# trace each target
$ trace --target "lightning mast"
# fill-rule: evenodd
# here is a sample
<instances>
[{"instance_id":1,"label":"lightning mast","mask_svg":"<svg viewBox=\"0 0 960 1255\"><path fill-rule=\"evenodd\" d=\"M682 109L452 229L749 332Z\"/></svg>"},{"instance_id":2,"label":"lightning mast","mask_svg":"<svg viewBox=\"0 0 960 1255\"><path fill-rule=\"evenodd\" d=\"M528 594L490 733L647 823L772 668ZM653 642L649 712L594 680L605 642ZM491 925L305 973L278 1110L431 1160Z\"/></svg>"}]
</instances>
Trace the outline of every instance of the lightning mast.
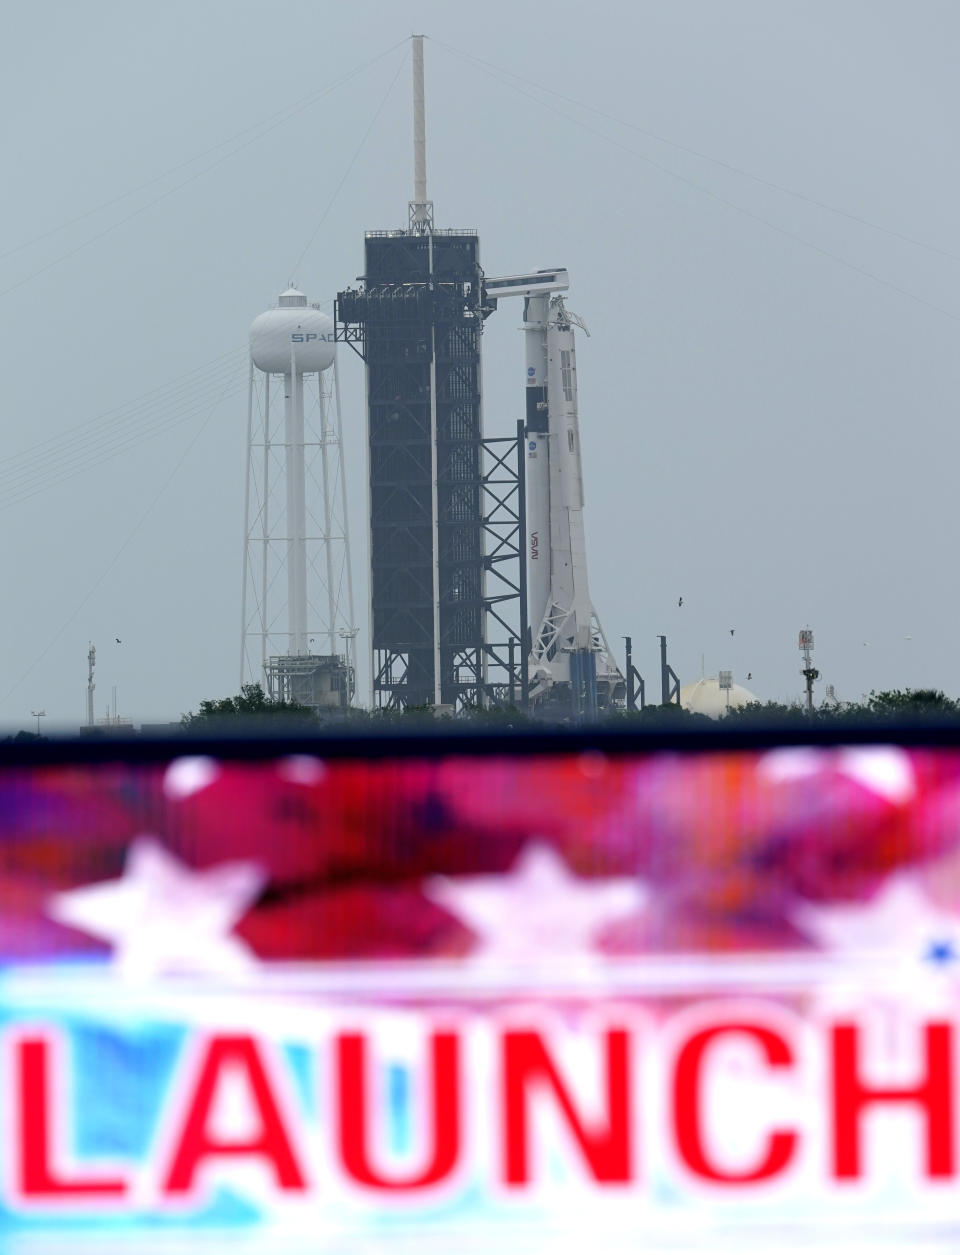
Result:
<instances>
[{"instance_id":1,"label":"lightning mast","mask_svg":"<svg viewBox=\"0 0 960 1255\"><path fill-rule=\"evenodd\" d=\"M409 229L416 234L433 230L433 203L427 200L424 70L423 45L423 35L414 35L412 39L413 95L414 148L414 197L409 206Z\"/></svg>"}]
</instances>

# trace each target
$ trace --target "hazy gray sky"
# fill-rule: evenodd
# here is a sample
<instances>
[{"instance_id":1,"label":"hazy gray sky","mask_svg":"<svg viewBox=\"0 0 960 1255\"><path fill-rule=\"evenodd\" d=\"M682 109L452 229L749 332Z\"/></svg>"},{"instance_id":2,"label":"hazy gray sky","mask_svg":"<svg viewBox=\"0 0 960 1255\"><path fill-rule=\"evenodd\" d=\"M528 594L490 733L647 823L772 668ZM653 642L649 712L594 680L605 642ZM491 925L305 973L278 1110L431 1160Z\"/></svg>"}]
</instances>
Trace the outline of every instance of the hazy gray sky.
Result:
<instances>
[{"instance_id":1,"label":"hazy gray sky","mask_svg":"<svg viewBox=\"0 0 960 1255\"><path fill-rule=\"evenodd\" d=\"M637 663L656 690L658 632L666 632L682 683L726 667L764 699L800 695L798 628L814 627L817 665L842 698L880 687L935 685L960 695L956 566L960 293L960 230L957 225L960 7L951 0L725 0L446 3L190 0L6 4L0 56L4 181L0 262L2 590L0 724L30 728L30 710L75 727L85 710L87 644L98 645L97 714L117 685L120 711L138 721L174 719L204 698L238 690L246 350L248 325L292 278L321 302L361 272L363 229L405 226L412 174L408 34L426 33L429 189L439 226L478 228L487 273L565 264L571 275L569 303L591 329L577 344L592 597L611 642L632 633ZM506 303L489 322L484 344L486 433L509 433L522 410L523 356L519 306ZM357 591L366 599L362 367L342 357ZM320 92L398 43L398 47L322 98ZM129 447L106 459L105 433L123 433ZM496 72L471 64L451 48L490 62ZM113 410L113 423L80 427ZM292 270L334 199L302 263Z\"/></svg>"}]
</instances>

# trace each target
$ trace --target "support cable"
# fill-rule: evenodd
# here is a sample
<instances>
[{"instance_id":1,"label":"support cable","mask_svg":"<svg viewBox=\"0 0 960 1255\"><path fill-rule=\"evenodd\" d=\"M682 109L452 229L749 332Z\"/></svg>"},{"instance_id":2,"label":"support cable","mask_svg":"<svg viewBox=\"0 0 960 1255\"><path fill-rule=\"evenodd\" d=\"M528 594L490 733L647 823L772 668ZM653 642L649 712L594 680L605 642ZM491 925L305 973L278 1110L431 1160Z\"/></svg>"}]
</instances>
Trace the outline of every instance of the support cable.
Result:
<instances>
[{"instance_id":1,"label":"support cable","mask_svg":"<svg viewBox=\"0 0 960 1255\"><path fill-rule=\"evenodd\" d=\"M316 103L406 42L404 39L344 76L329 87L321 90L279 115L272 115L273 119L257 127L247 129L255 132L234 147L153 198L56 257L0 290L0 297L10 294L139 216L218 167L235 155L254 144L290 119ZM131 191L95 208L31 241L10 251L6 257L47 236L55 234L75 222L95 214L103 208L134 195ZM149 186L190 165L201 157L194 157L141 186ZM216 151L233 140L228 140L208 151Z\"/></svg>"},{"instance_id":2,"label":"support cable","mask_svg":"<svg viewBox=\"0 0 960 1255\"><path fill-rule=\"evenodd\" d=\"M951 320L960 322L960 314L929 300L814 242L690 178L675 171L575 116L555 106L479 63L476 67L498 82L569 122L681 183L735 212L869 280L918 304L941 314Z\"/></svg>"},{"instance_id":3,"label":"support cable","mask_svg":"<svg viewBox=\"0 0 960 1255\"><path fill-rule=\"evenodd\" d=\"M93 469L137 444L161 435L195 416L222 387L226 395L239 394L245 386L238 374L240 365L247 360L248 348L234 349L134 399L43 440L23 451L0 458L0 510L8 509L81 473ZM333 298L329 298L320 305L331 305Z\"/></svg>"},{"instance_id":4,"label":"support cable","mask_svg":"<svg viewBox=\"0 0 960 1255\"><path fill-rule=\"evenodd\" d=\"M775 191L900 241L960 263L960 254L896 230L745 169L732 163L671 139L638 124L617 116L541 83L536 82L464 50L436 39L432 41L443 49L472 63L477 67L517 80L531 87L678 151L707 162Z\"/></svg>"},{"instance_id":5,"label":"support cable","mask_svg":"<svg viewBox=\"0 0 960 1255\"><path fill-rule=\"evenodd\" d=\"M290 272L294 276L298 271L345 184L351 172L366 144L392 92L407 59L406 54L401 61L368 126L357 146L340 180L329 199L325 209Z\"/></svg>"}]
</instances>

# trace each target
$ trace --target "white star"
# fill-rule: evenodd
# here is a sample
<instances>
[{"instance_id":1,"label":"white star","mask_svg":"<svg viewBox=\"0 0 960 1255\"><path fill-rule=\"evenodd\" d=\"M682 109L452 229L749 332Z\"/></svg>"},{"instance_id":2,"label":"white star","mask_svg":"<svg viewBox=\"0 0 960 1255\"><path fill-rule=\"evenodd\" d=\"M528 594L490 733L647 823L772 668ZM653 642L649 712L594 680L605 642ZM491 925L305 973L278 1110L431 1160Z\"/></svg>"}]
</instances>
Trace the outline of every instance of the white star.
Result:
<instances>
[{"instance_id":1,"label":"white star","mask_svg":"<svg viewBox=\"0 0 960 1255\"><path fill-rule=\"evenodd\" d=\"M198 871L185 867L152 836L137 837L129 847L123 877L53 895L46 907L53 919L114 944L114 964L123 978L140 981L171 973L203 973L230 976L240 975L256 963L253 954L241 940L228 934L259 894L267 879L265 871L253 862L233 862Z\"/></svg>"},{"instance_id":2,"label":"white star","mask_svg":"<svg viewBox=\"0 0 960 1255\"><path fill-rule=\"evenodd\" d=\"M545 844L531 843L520 853L509 874L491 874L458 878L439 876L425 882L424 893L460 919L479 937L474 956L513 960L565 959L587 955L600 926L611 919L642 908L647 897L643 885L632 877L588 879L572 875L556 852Z\"/></svg>"},{"instance_id":3,"label":"white star","mask_svg":"<svg viewBox=\"0 0 960 1255\"><path fill-rule=\"evenodd\" d=\"M905 803L915 795L917 786L913 765L907 752L895 746L853 746L830 750L802 747L777 749L765 754L760 765L760 771L768 779L777 783L787 783L807 779L831 769L854 780L859 784L895 804Z\"/></svg>"},{"instance_id":4,"label":"white star","mask_svg":"<svg viewBox=\"0 0 960 1255\"><path fill-rule=\"evenodd\" d=\"M308 786L312 786L319 783L326 777L327 769L322 761L309 755L293 755L280 760L277 765L277 774L286 782Z\"/></svg>"},{"instance_id":5,"label":"white star","mask_svg":"<svg viewBox=\"0 0 960 1255\"><path fill-rule=\"evenodd\" d=\"M168 766L163 779L163 791L166 796L175 801L188 797L210 785L218 777L220 770L219 766L213 758L201 756L186 756L175 760Z\"/></svg>"},{"instance_id":6,"label":"white star","mask_svg":"<svg viewBox=\"0 0 960 1255\"><path fill-rule=\"evenodd\" d=\"M938 966L945 966L960 960L960 917L938 910L913 877L902 873L890 877L879 891L869 902L859 905L825 906L803 903L793 914L793 921L823 948L838 954L873 954L890 960L925 961Z\"/></svg>"}]
</instances>

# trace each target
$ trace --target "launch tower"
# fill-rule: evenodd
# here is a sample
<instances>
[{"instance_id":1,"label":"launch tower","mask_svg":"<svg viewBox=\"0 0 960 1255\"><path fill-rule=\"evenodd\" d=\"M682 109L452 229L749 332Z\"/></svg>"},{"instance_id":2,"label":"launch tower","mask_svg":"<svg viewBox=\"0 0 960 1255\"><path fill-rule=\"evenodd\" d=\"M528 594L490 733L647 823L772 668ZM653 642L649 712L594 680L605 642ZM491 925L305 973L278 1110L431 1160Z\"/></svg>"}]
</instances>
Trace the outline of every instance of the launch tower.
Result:
<instances>
[{"instance_id":1,"label":"launch tower","mask_svg":"<svg viewBox=\"0 0 960 1255\"><path fill-rule=\"evenodd\" d=\"M483 665L481 654L484 543L481 526L481 283L478 236L473 232L424 229L414 219L410 231L366 233L364 288L338 294L337 319L362 339L367 370L373 690L377 705L453 704L477 684Z\"/></svg>"},{"instance_id":2,"label":"launch tower","mask_svg":"<svg viewBox=\"0 0 960 1255\"><path fill-rule=\"evenodd\" d=\"M372 683L374 703L382 707L482 703L488 662L484 636L485 507L481 382L481 336L485 314L478 234L470 230L437 230L426 192L422 38L414 37L414 192L405 229L366 232L361 287L339 292L336 305L337 335L359 351L366 362L369 457Z\"/></svg>"}]
</instances>

